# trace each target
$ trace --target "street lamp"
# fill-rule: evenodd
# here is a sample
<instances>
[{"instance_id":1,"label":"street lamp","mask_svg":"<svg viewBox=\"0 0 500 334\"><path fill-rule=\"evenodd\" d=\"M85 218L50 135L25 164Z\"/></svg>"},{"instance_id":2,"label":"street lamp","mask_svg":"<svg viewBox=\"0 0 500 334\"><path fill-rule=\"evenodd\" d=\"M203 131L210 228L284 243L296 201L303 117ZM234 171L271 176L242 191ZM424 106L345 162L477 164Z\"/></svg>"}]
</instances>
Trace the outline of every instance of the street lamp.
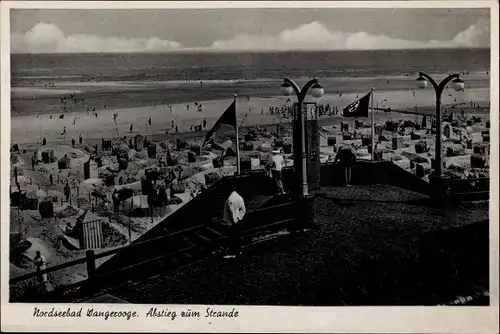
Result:
<instances>
[{"instance_id":1,"label":"street lamp","mask_svg":"<svg viewBox=\"0 0 500 334\"><path fill-rule=\"evenodd\" d=\"M302 185L301 192L302 197L308 196L307 169L307 162L305 132L305 118L303 110L303 103L310 88L312 97L318 98L322 97L324 93L323 87L318 82L316 78L309 81L300 89L298 85L290 79L286 78L281 86L282 93L286 96L290 96L294 91L298 100L297 121L300 121L300 146L301 168L300 167ZM299 156L299 147L294 146L294 156L295 158ZM294 172L298 173L299 169L297 165Z\"/></svg>"},{"instance_id":2,"label":"street lamp","mask_svg":"<svg viewBox=\"0 0 500 334\"><path fill-rule=\"evenodd\" d=\"M447 84L452 80L452 86L455 91L459 91L463 90L464 86L464 82L459 78L459 74L454 74L450 75L438 84L427 74L421 71L418 78L416 79L418 87L422 89L426 88L430 81L436 93L436 129L435 162L435 175L441 177L442 175L442 146L441 142L442 140L441 136L442 132L441 123L441 99L442 93Z\"/></svg>"}]
</instances>

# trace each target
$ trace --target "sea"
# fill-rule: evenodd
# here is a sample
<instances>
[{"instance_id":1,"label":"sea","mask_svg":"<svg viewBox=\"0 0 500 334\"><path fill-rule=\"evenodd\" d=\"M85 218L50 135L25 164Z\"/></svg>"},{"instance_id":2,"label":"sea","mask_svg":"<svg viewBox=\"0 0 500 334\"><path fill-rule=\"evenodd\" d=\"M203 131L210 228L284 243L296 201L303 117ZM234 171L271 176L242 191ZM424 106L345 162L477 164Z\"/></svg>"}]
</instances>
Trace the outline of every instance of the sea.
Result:
<instances>
[{"instance_id":1,"label":"sea","mask_svg":"<svg viewBox=\"0 0 500 334\"><path fill-rule=\"evenodd\" d=\"M247 80L313 77L322 78L351 77L363 77L414 74L419 71L431 73L464 72L488 72L490 68L490 49L438 49L426 50L332 51L256 52L208 53L147 53L41 54L11 54L11 82L13 86L40 81L87 81L91 80L110 81L126 81L149 80L167 81L204 80Z\"/></svg>"}]
</instances>

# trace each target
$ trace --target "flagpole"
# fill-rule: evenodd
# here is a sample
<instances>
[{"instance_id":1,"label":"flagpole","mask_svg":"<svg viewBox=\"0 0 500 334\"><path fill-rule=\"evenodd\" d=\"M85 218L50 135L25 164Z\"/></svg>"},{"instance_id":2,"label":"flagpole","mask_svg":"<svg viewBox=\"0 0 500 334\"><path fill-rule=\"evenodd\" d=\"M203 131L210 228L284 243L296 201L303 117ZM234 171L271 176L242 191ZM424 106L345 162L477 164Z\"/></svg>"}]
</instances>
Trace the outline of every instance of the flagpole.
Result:
<instances>
[{"instance_id":1,"label":"flagpole","mask_svg":"<svg viewBox=\"0 0 500 334\"><path fill-rule=\"evenodd\" d=\"M375 155L375 147L374 128L374 110L373 106L374 96L374 92L375 88L371 88L371 132L371 160L374 161Z\"/></svg>"},{"instance_id":2,"label":"flagpole","mask_svg":"<svg viewBox=\"0 0 500 334\"><path fill-rule=\"evenodd\" d=\"M234 94L235 113L235 117L236 121L235 123L236 133L236 144L237 162L237 175L240 175L240 157L239 138L239 128L238 124L236 108L236 104L237 94Z\"/></svg>"}]
</instances>

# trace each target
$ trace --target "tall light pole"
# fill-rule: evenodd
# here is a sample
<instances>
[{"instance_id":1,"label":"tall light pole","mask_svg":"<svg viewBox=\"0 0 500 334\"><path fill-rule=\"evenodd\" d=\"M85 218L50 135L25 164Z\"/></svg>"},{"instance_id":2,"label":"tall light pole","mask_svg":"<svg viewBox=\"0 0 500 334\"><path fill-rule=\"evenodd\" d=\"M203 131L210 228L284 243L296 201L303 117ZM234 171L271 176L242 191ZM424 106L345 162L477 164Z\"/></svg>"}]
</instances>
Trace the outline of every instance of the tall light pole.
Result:
<instances>
[{"instance_id":1,"label":"tall light pole","mask_svg":"<svg viewBox=\"0 0 500 334\"><path fill-rule=\"evenodd\" d=\"M436 94L436 134L435 157L435 167L434 174L439 177L443 176L442 175L442 144L441 109L441 99L442 93L444 89L449 82L453 80L452 85L453 89L457 91L461 91L464 87L464 82L460 79L459 74L452 74L447 77L438 84L433 80L431 76L423 72L419 72L419 77L416 79L419 87L423 89L427 87L427 81L431 82Z\"/></svg>"},{"instance_id":2,"label":"tall light pole","mask_svg":"<svg viewBox=\"0 0 500 334\"><path fill-rule=\"evenodd\" d=\"M281 86L282 91L285 96L290 96L294 91L298 100L297 121L300 122L300 148L294 145L294 157L300 156L301 160L300 177L302 185L301 186L301 193L302 197L308 196L307 169L306 139L305 122L305 117L303 109L304 102L306 95L311 88L312 97L318 98L322 97L324 93L323 87L319 84L317 79L313 79L309 81L300 89L298 85L290 79L286 78L285 77L284 82ZM299 168L295 168L295 172L298 173ZM298 135L297 133L293 133L294 137Z\"/></svg>"}]
</instances>

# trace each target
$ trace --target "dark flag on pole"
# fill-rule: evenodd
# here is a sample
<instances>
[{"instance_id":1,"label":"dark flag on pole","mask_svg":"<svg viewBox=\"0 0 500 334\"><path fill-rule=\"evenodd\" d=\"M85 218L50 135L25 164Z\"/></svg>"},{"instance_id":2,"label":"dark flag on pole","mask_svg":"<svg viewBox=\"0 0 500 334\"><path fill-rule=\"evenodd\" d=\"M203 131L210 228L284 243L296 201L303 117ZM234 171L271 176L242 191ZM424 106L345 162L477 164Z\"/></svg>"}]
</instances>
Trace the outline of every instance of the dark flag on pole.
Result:
<instances>
[{"instance_id":1,"label":"dark flag on pole","mask_svg":"<svg viewBox=\"0 0 500 334\"><path fill-rule=\"evenodd\" d=\"M368 114L370 98L371 92L366 95L358 100L350 104L343 109L343 116L346 117L368 117Z\"/></svg>"},{"instance_id":2,"label":"dark flag on pole","mask_svg":"<svg viewBox=\"0 0 500 334\"><path fill-rule=\"evenodd\" d=\"M222 135L229 130L226 126L234 127L234 131L232 128L230 132L236 131L237 122L236 117L236 111L235 100L232 103L220 117L212 128L212 129L207 132L203 142L202 147L205 147L209 143L214 142L215 138L218 134L218 132L222 132ZM235 133L233 136L235 136L236 132Z\"/></svg>"}]
</instances>

